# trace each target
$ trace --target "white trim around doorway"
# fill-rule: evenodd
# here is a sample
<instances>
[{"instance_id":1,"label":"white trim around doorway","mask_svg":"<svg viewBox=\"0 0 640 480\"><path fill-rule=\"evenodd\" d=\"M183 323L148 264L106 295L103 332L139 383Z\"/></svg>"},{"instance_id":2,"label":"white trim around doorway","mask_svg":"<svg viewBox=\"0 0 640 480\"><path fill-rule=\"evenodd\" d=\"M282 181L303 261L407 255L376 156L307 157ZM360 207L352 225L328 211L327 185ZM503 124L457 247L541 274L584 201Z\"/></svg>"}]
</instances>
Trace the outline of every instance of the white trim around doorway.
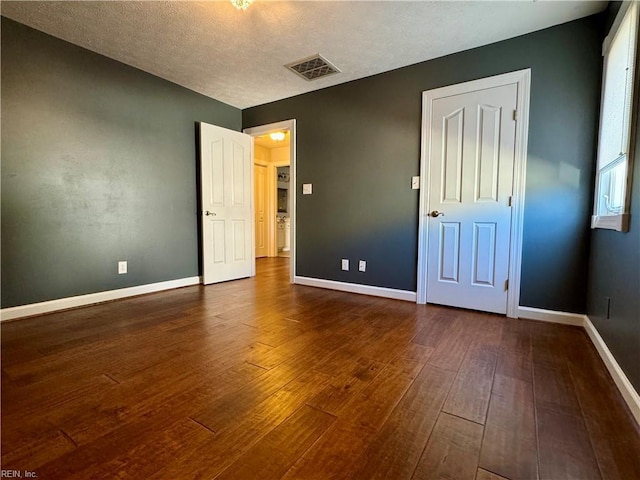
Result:
<instances>
[{"instance_id":1,"label":"white trim around doorway","mask_svg":"<svg viewBox=\"0 0 640 480\"><path fill-rule=\"evenodd\" d=\"M254 137L264 135L275 130L289 130L290 134L290 173L291 195L291 203L292 211L290 216L291 226L290 272L290 282L294 283L296 259L296 196L297 189L296 186L296 120L293 119L244 129L243 132Z\"/></svg>"},{"instance_id":2,"label":"white trim around doorway","mask_svg":"<svg viewBox=\"0 0 640 480\"><path fill-rule=\"evenodd\" d=\"M431 90L423 92L421 150L420 195L419 214L417 284L417 303L425 305L427 297L427 276L428 223L426 216L429 211L428 198L429 160L428 155L431 127L430 120L434 99L456 95L478 90L497 87L517 83L516 137L515 144L513 192L509 272L509 285L507 297L507 317L518 318L521 272L523 217L525 197L525 182L528 134L531 69L522 70Z\"/></svg>"}]
</instances>

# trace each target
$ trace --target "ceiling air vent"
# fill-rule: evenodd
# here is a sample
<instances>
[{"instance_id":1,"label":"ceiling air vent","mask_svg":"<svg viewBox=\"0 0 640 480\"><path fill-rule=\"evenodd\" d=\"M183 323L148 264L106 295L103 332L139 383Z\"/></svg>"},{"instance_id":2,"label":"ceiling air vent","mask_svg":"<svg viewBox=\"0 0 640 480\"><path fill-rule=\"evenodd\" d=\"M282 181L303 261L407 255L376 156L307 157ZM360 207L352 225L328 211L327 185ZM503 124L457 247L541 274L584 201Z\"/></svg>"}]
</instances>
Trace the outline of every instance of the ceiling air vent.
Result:
<instances>
[{"instance_id":1,"label":"ceiling air vent","mask_svg":"<svg viewBox=\"0 0 640 480\"><path fill-rule=\"evenodd\" d=\"M285 66L298 75L310 81L313 80L340 72L340 70L320 55L319 54L285 65Z\"/></svg>"}]
</instances>

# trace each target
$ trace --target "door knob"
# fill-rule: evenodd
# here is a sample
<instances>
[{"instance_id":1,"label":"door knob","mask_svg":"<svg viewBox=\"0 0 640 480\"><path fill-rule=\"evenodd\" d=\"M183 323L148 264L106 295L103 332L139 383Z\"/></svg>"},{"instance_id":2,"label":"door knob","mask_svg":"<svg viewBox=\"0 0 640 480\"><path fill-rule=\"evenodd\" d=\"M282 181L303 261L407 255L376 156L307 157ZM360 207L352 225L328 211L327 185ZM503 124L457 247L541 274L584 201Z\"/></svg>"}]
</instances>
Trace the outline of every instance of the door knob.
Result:
<instances>
[{"instance_id":1,"label":"door knob","mask_svg":"<svg viewBox=\"0 0 640 480\"><path fill-rule=\"evenodd\" d=\"M442 212L436 211L438 210L434 210L428 214L430 215L430 216L435 218L440 216L444 216L444 213Z\"/></svg>"},{"instance_id":2,"label":"door knob","mask_svg":"<svg viewBox=\"0 0 640 480\"><path fill-rule=\"evenodd\" d=\"M204 212L205 216L216 216L216 213L212 212L211 212L207 210L207 211Z\"/></svg>"}]
</instances>

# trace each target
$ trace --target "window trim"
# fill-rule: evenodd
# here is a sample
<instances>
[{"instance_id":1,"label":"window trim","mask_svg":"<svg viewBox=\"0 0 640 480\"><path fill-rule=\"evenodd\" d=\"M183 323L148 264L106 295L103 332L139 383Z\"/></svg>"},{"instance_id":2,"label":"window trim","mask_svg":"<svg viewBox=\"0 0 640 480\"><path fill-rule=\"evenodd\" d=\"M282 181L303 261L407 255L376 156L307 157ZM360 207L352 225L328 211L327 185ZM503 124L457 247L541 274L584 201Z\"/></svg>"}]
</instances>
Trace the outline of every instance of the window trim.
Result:
<instances>
[{"instance_id":1,"label":"window trim","mask_svg":"<svg viewBox=\"0 0 640 480\"><path fill-rule=\"evenodd\" d=\"M638 99L639 95L638 80L640 48L638 46L638 40L640 36L640 8L636 2L624 1L619 10L608 34L603 43L602 54L604 58L603 65L600 111L600 125L602 125L603 120L602 116L604 112L603 105L606 81L606 65L608 53L613 40L630 9L634 9L636 51L634 61L634 72L632 83L631 117L629 124L628 146L626 154L626 176L623 212L618 214L604 215L598 215L598 205L601 170L599 166L599 159L596 154L596 168L594 198L593 214L591 218L591 229L606 229L624 232L628 232L630 221L631 190L636 142L636 134L638 111ZM598 143L602 134L600 126L598 131Z\"/></svg>"}]
</instances>

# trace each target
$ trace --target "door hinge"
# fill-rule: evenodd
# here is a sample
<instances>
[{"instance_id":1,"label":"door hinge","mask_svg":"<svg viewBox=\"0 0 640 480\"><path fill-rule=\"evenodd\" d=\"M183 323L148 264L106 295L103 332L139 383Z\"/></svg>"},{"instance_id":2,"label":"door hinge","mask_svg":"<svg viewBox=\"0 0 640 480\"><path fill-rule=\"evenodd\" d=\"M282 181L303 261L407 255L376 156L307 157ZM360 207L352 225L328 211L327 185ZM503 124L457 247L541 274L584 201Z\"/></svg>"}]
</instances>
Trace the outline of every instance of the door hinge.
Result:
<instances>
[{"instance_id":1,"label":"door hinge","mask_svg":"<svg viewBox=\"0 0 640 480\"><path fill-rule=\"evenodd\" d=\"M508 199L508 206L511 207L513 206L513 196L509 196Z\"/></svg>"},{"instance_id":2,"label":"door hinge","mask_svg":"<svg viewBox=\"0 0 640 480\"><path fill-rule=\"evenodd\" d=\"M513 120L516 121L518 120L518 112L517 110L513 110Z\"/></svg>"},{"instance_id":3,"label":"door hinge","mask_svg":"<svg viewBox=\"0 0 640 480\"><path fill-rule=\"evenodd\" d=\"M505 280L505 284L504 289L506 291L508 291L509 285L509 280L507 280L509 279Z\"/></svg>"}]
</instances>

